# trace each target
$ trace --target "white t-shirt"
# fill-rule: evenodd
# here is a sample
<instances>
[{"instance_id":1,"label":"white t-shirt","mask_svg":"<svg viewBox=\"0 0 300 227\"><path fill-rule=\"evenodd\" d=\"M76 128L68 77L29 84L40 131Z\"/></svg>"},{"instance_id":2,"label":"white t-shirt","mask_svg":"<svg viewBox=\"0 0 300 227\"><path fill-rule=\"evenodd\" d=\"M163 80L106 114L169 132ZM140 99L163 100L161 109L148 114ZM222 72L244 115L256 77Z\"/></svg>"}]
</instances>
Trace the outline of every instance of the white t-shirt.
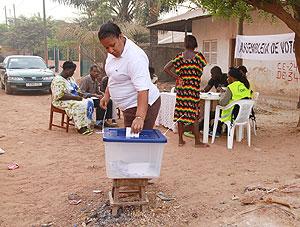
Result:
<instances>
[{"instance_id":1,"label":"white t-shirt","mask_svg":"<svg viewBox=\"0 0 300 227\"><path fill-rule=\"evenodd\" d=\"M147 56L144 51L133 42L126 38L126 41L123 52L119 58L117 58L111 54L108 53L108 56L106 60L105 69L106 73L109 78L108 83L108 87L110 94L111 98L120 109L123 110L137 106L137 91L149 90L148 97L148 104L151 105L156 101L160 94L158 89L151 81L150 75L148 67L149 65L149 61Z\"/></svg>"}]
</instances>

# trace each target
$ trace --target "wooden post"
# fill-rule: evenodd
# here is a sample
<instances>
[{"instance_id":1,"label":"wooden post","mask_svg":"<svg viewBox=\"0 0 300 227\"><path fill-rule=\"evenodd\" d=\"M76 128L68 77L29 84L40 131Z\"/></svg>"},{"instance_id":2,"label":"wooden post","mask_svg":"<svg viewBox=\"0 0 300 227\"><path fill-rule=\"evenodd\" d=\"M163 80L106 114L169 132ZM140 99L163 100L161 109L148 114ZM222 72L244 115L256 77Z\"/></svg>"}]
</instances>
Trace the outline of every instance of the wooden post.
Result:
<instances>
[{"instance_id":1,"label":"wooden post","mask_svg":"<svg viewBox=\"0 0 300 227\"><path fill-rule=\"evenodd\" d=\"M140 207L143 212L145 206L149 201L146 194L146 187L148 184L148 179L113 179L113 184L112 191L109 192L109 196L110 204L112 207L112 216L116 216L120 207L127 206L140 206ZM120 196L121 194L134 195L138 195L138 200L134 201L125 201L123 197L121 200Z\"/></svg>"},{"instance_id":2,"label":"wooden post","mask_svg":"<svg viewBox=\"0 0 300 227\"><path fill-rule=\"evenodd\" d=\"M238 23L237 32L238 35L243 35L243 24L244 20L242 16L241 18L238 19ZM243 65L243 59L239 58L236 58L235 61L235 66L238 66Z\"/></svg>"}]
</instances>

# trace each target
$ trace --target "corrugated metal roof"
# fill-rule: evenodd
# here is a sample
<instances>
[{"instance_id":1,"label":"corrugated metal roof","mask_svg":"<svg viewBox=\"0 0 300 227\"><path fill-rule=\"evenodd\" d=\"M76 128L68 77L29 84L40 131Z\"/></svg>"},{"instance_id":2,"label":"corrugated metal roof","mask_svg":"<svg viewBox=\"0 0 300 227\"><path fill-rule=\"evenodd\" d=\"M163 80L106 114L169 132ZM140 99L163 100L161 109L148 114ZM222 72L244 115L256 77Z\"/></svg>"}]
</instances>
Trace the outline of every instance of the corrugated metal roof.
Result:
<instances>
[{"instance_id":1,"label":"corrugated metal roof","mask_svg":"<svg viewBox=\"0 0 300 227\"><path fill-rule=\"evenodd\" d=\"M180 15L170 18L163 20L157 22L147 26L148 28L153 29L160 30L175 31L186 32L184 31L191 32L192 30L192 21L196 19L210 17L210 15L209 15L200 8L197 9L193 10L192 10Z\"/></svg>"}]
</instances>

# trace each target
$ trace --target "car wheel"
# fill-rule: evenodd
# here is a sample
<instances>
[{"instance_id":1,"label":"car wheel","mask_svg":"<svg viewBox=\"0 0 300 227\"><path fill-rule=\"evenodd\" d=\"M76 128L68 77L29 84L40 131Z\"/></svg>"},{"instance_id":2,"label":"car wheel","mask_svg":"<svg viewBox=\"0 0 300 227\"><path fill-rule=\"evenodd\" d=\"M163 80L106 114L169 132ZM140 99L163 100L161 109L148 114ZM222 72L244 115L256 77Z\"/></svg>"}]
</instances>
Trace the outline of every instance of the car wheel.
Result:
<instances>
[{"instance_id":1,"label":"car wheel","mask_svg":"<svg viewBox=\"0 0 300 227\"><path fill-rule=\"evenodd\" d=\"M13 89L7 84L5 86L5 93L9 95L13 93Z\"/></svg>"}]
</instances>

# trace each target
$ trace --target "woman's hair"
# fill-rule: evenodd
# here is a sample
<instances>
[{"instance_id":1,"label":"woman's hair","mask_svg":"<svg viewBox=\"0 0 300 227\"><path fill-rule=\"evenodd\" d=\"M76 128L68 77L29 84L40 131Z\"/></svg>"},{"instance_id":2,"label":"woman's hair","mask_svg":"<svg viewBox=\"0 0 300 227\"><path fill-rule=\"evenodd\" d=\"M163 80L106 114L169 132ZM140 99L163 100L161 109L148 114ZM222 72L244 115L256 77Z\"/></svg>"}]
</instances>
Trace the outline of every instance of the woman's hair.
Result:
<instances>
[{"instance_id":1,"label":"woman's hair","mask_svg":"<svg viewBox=\"0 0 300 227\"><path fill-rule=\"evenodd\" d=\"M190 35L186 35L188 36L185 36L184 40L184 44L186 49L194 49L198 47L197 41L195 37L196 36Z\"/></svg>"},{"instance_id":2,"label":"woman's hair","mask_svg":"<svg viewBox=\"0 0 300 227\"><path fill-rule=\"evenodd\" d=\"M76 64L71 61L65 61L63 64L62 68L64 69L62 70L69 69L76 69Z\"/></svg>"},{"instance_id":3,"label":"woman's hair","mask_svg":"<svg viewBox=\"0 0 300 227\"><path fill-rule=\"evenodd\" d=\"M240 66L239 65L237 69L243 73L245 76L248 71L247 68L243 65Z\"/></svg>"},{"instance_id":4,"label":"woman's hair","mask_svg":"<svg viewBox=\"0 0 300 227\"><path fill-rule=\"evenodd\" d=\"M241 72L236 68L231 67L229 70L228 75L235 78L236 79L244 84L247 89L251 88L250 87L250 84L248 80L245 76L243 76Z\"/></svg>"},{"instance_id":5,"label":"woman's hair","mask_svg":"<svg viewBox=\"0 0 300 227\"><path fill-rule=\"evenodd\" d=\"M121 32L119 26L114 23L109 21L101 26L99 30L98 35L99 40L109 37L114 37L118 38L120 36Z\"/></svg>"}]
</instances>

